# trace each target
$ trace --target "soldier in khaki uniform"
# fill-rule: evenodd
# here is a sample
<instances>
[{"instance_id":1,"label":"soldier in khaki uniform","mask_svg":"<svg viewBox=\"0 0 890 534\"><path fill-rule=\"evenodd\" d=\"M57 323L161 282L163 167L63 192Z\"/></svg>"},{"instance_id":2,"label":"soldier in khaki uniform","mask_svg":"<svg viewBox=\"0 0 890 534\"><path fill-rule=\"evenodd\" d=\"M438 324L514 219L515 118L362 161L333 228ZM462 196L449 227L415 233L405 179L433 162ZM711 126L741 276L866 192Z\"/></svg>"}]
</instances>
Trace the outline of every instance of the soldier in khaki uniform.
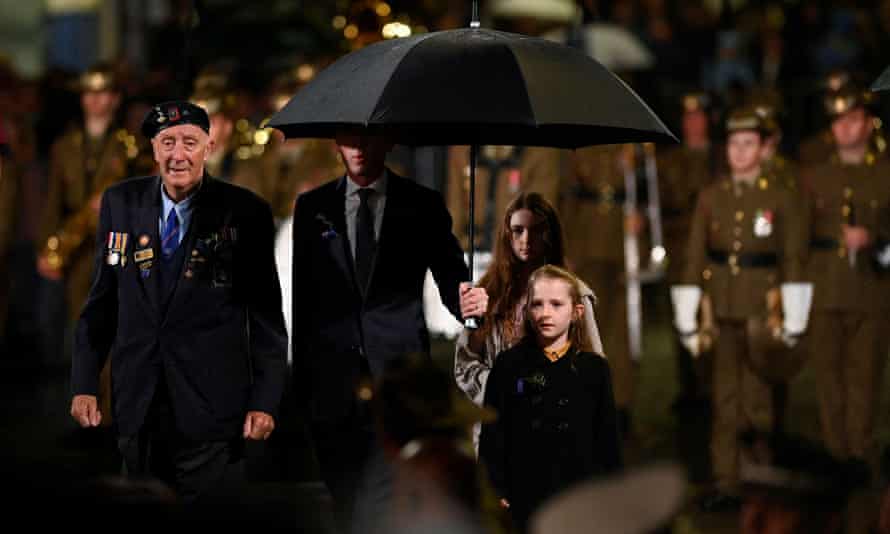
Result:
<instances>
[{"instance_id":1,"label":"soldier in khaki uniform","mask_svg":"<svg viewBox=\"0 0 890 534\"><path fill-rule=\"evenodd\" d=\"M476 249L490 251L496 238L497 227L510 201L521 192L536 192L555 205L560 177L562 173L567 151L552 148L484 145L479 148L477 155L475 199L475 231ZM449 169L446 195L448 208L453 218L453 227L464 248L468 249L469 198L470 186L469 147L457 146L449 149Z\"/></svg>"},{"instance_id":2,"label":"soldier in khaki uniform","mask_svg":"<svg viewBox=\"0 0 890 534\"><path fill-rule=\"evenodd\" d=\"M836 149L834 136L831 127L825 127L806 138L800 143L799 158L801 165L810 167L825 163L835 154ZM861 85L846 71L836 71L829 74L822 82L821 86L824 92L823 101L827 101L838 95L848 92L849 87L857 88ZM869 150L877 159L890 158L890 153L887 149L887 142L881 125L881 121L872 116L873 125L869 140ZM827 117L831 118L833 114L829 113Z\"/></svg>"},{"instance_id":3,"label":"soldier in khaki uniform","mask_svg":"<svg viewBox=\"0 0 890 534\"><path fill-rule=\"evenodd\" d=\"M125 130L116 127L115 121L120 99L120 94L113 69L100 63L82 74L76 83L81 93L83 122L69 130L55 141L51 149L48 177L48 188L38 240L39 251L37 265L39 273L48 280L64 281L68 328L73 327L92 285L94 270L94 248L100 198L107 187L127 177L127 146L123 139L127 134ZM100 394L103 412L110 414L110 364L105 364L100 379ZM109 426L113 420L108 416L102 426Z\"/></svg>"},{"instance_id":4,"label":"soldier in khaki uniform","mask_svg":"<svg viewBox=\"0 0 890 534\"><path fill-rule=\"evenodd\" d=\"M873 120L867 105L871 95L852 85L826 98L826 108L830 117L835 149L828 162L806 168L805 184L810 216L810 246L807 273L815 285L813 324L810 355L817 374L822 432L827 446L836 456L872 460L874 415L879 399L877 395L888 347L887 320L890 303L886 274L878 273L873 259L875 250L888 240L887 215L890 210L890 163L873 153L869 140L872 136Z\"/></svg>"},{"instance_id":5,"label":"soldier in khaki uniform","mask_svg":"<svg viewBox=\"0 0 890 534\"><path fill-rule=\"evenodd\" d=\"M779 332L791 347L806 326L807 306L798 304L804 299L808 285L794 282L800 280L804 242L799 201L796 195L770 177L762 175L761 161L763 142L767 133L759 116L751 108L732 112L727 121L727 157L731 176L709 186L700 193L693 218L687 255L688 262L683 284L671 287L675 310L675 324L691 353L700 350L697 314L702 292L707 292L712 300L717 329L713 375L713 422L711 446L715 491L702 502L707 508L733 501L738 477L739 451L736 436L746 426L770 430L778 408L774 406L771 388L753 369L750 362L749 318L762 317L767 310L767 294L781 293L785 316Z\"/></svg>"},{"instance_id":6,"label":"soldier in khaki uniform","mask_svg":"<svg viewBox=\"0 0 890 534\"><path fill-rule=\"evenodd\" d=\"M683 144L669 147L658 151L659 192L665 247L668 255L666 283L670 285L679 283L685 270L686 250L696 198L699 192L711 183L718 165L723 166L722 148L713 144L710 133L710 114L712 107L710 96L699 91L685 94L682 100L682 134ZM707 401L711 381L706 358L693 358L676 336L675 348L680 386L679 408L697 408L699 403Z\"/></svg>"},{"instance_id":7,"label":"soldier in khaki uniform","mask_svg":"<svg viewBox=\"0 0 890 534\"><path fill-rule=\"evenodd\" d=\"M48 176L48 189L38 241L42 249L38 257L38 271L49 280L64 280L68 317L72 321L77 317L91 285L93 270L93 249L100 197L105 188L127 176L127 146L121 139L127 133L114 125L120 97L113 71L108 66L98 65L85 72L78 81L84 118L82 123L72 128L55 141L51 149Z\"/></svg>"},{"instance_id":8,"label":"soldier in khaki uniform","mask_svg":"<svg viewBox=\"0 0 890 534\"><path fill-rule=\"evenodd\" d=\"M640 234L643 225L641 216L624 216L625 180L622 168L622 158L627 158L632 145L609 145L581 148L572 153L569 176L563 183L560 194L559 211L566 236L566 251L571 269L597 294L597 314L605 352L612 370L615 398L622 434L629 435L631 426L630 411L634 393L635 371L630 352L627 310L627 302L624 242L625 230ZM645 245L640 252L641 259L646 257Z\"/></svg>"}]
</instances>

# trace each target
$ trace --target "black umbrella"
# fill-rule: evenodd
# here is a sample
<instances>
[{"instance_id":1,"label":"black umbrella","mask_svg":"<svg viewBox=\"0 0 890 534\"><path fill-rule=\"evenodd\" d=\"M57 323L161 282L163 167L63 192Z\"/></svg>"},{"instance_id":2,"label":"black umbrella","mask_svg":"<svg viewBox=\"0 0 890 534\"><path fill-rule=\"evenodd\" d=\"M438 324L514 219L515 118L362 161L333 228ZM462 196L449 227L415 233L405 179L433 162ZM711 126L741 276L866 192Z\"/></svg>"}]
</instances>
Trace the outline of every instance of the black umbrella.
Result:
<instances>
[{"instance_id":1,"label":"black umbrella","mask_svg":"<svg viewBox=\"0 0 890 534\"><path fill-rule=\"evenodd\" d=\"M871 90L876 92L890 89L890 66L883 71L883 72L873 83L871 86Z\"/></svg>"},{"instance_id":2,"label":"black umbrella","mask_svg":"<svg viewBox=\"0 0 890 534\"><path fill-rule=\"evenodd\" d=\"M544 39L486 29L472 28L436 32L379 42L346 55L322 71L270 120L269 126L279 129L288 137L333 137L338 129L351 124L387 133L398 143L413 146L494 144L575 148L587 145L676 140L659 118L620 78L579 50Z\"/></svg>"},{"instance_id":3,"label":"black umbrella","mask_svg":"<svg viewBox=\"0 0 890 534\"><path fill-rule=\"evenodd\" d=\"M387 135L397 143L413 146L428 145L471 145L470 169L469 269L473 272L475 160L478 144L541 146L572 148L591 145L644 142L677 141L656 115L619 77L579 50L544 39L479 28L474 9L474 20L470 28L435 32L379 42L343 56L321 72L270 120L269 126L280 130L288 137L334 137L338 129L357 125Z\"/></svg>"}]
</instances>

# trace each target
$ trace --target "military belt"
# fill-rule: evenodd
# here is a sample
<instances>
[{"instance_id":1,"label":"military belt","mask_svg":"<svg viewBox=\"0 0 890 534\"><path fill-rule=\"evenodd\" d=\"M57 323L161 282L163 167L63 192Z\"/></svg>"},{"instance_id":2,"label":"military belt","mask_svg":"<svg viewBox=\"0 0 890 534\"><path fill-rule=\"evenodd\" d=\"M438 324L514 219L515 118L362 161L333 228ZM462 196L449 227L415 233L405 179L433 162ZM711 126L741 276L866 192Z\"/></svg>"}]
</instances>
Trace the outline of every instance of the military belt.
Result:
<instances>
[{"instance_id":1,"label":"military belt","mask_svg":"<svg viewBox=\"0 0 890 534\"><path fill-rule=\"evenodd\" d=\"M581 185L577 185L563 192L563 196L597 203L619 204L625 202L626 194L624 189L590 189Z\"/></svg>"},{"instance_id":2,"label":"military belt","mask_svg":"<svg viewBox=\"0 0 890 534\"><path fill-rule=\"evenodd\" d=\"M821 237L817 237L810 240L810 247L816 249L820 249L831 250L839 248L840 244L837 240L830 238Z\"/></svg>"},{"instance_id":3,"label":"military belt","mask_svg":"<svg viewBox=\"0 0 890 534\"><path fill-rule=\"evenodd\" d=\"M666 208L662 206L660 211L663 218L668 218L681 217L691 215L690 211L678 208Z\"/></svg>"},{"instance_id":4,"label":"military belt","mask_svg":"<svg viewBox=\"0 0 890 534\"><path fill-rule=\"evenodd\" d=\"M709 249L708 254L709 260L713 263L740 267L757 268L762 268L775 267L778 262L776 253L763 253L757 254L753 253L741 254L729 253L725 251Z\"/></svg>"}]
</instances>

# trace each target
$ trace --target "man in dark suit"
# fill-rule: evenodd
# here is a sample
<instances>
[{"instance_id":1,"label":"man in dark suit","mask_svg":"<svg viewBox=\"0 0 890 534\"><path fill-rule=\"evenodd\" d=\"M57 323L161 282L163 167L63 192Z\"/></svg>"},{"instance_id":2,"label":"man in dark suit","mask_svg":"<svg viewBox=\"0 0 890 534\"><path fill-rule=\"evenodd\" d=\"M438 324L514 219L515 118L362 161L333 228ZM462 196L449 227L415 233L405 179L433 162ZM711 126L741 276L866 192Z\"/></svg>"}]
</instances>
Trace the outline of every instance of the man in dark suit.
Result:
<instances>
[{"instance_id":1,"label":"man in dark suit","mask_svg":"<svg viewBox=\"0 0 890 534\"><path fill-rule=\"evenodd\" d=\"M151 140L161 176L138 178L110 187L102 197L96 245L95 279L77 325L72 371L72 416L84 427L99 425L102 415L96 404L99 371L109 354L112 361L113 413L127 475L156 477L169 484L186 503L217 489L236 487L243 479L243 439L266 439L272 431L286 378L286 338L273 253L274 226L269 204L244 189L214 179L204 172L204 163L212 147L207 113L189 102L169 102L155 106L144 119L143 132Z\"/></svg>"},{"instance_id":2,"label":"man in dark suit","mask_svg":"<svg viewBox=\"0 0 890 534\"><path fill-rule=\"evenodd\" d=\"M455 317L482 316L487 306L486 291L463 282L470 278L459 244L451 229L451 218L440 194L399 176L383 165L392 143L385 138L357 129L339 133L336 140L347 175L300 195L295 206L293 244L293 387L300 409L309 422L323 476L333 496L336 512L344 527L361 522L389 497L391 477L366 402L372 395L371 381L383 375L388 364L409 353L429 353L430 341L423 314L422 292L425 275L429 268L439 286L444 303Z\"/></svg>"}]
</instances>

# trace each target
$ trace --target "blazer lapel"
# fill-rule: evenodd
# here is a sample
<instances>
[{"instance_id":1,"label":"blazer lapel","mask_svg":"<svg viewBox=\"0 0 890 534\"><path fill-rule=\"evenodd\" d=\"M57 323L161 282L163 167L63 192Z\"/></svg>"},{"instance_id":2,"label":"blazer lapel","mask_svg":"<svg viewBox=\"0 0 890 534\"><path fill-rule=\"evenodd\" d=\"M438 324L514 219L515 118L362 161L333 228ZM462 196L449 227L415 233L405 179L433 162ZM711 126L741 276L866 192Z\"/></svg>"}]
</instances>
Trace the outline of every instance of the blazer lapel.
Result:
<instances>
[{"instance_id":1,"label":"blazer lapel","mask_svg":"<svg viewBox=\"0 0 890 534\"><path fill-rule=\"evenodd\" d=\"M328 222L333 226L334 233L332 237L327 239L332 257L353 289L361 293L354 275L354 264L347 229L345 215L346 185L345 176L334 190L332 195L325 204L324 211L319 217L323 219L321 227Z\"/></svg>"},{"instance_id":2,"label":"blazer lapel","mask_svg":"<svg viewBox=\"0 0 890 534\"><path fill-rule=\"evenodd\" d=\"M143 200L140 204L140 209L134 224L134 232L132 244L134 253L134 264L133 273L138 279L138 283L155 314L160 313L158 275L160 257L159 238L159 225L161 204L160 191L160 179L155 179L152 186L144 194ZM140 263L135 262L135 252L141 250L152 250L150 259ZM150 262L150 266L143 270L142 266Z\"/></svg>"}]
</instances>

